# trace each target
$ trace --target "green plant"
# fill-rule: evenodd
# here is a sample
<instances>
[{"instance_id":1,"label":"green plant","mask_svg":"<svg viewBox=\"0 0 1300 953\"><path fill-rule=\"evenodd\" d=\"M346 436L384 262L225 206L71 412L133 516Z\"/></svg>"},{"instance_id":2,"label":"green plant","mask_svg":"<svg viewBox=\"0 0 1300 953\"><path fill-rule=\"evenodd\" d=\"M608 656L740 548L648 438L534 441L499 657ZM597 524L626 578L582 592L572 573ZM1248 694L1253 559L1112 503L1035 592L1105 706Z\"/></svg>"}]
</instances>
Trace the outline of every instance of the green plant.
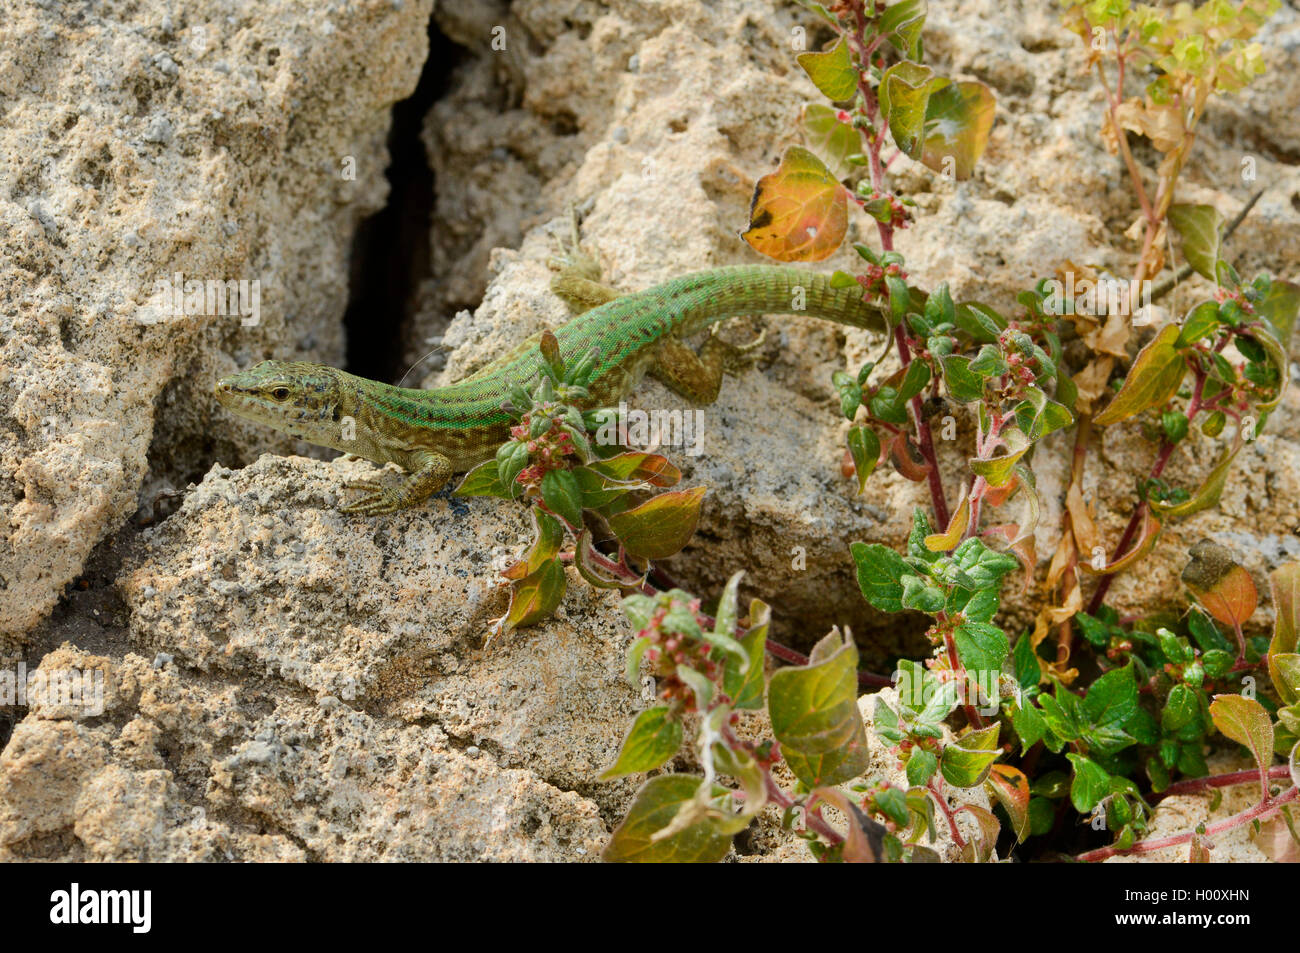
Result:
<instances>
[{"instance_id":1,"label":"green plant","mask_svg":"<svg viewBox=\"0 0 1300 953\"><path fill-rule=\"evenodd\" d=\"M902 660L899 704L876 700L873 728L905 773L906 785L860 776L867 761L849 666L853 645L832 632L803 665L774 673L765 699L775 741L742 741L729 729L739 710L762 706L747 668L744 705L734 695L742 661L759 657L750 639L766 630L766 607L756 602L749 631L735 628L734 578L713 629L685 593L628 599L640 646L672 646L654 657L667 703L631 729L613 773L655 769L677 753L686 719L700 717L696 754L704 778L669 775L650 780L606 852L613 859L679 858L709 838L715 858L764 802L805 811L802 832L822 860L921 859L940 812L964 859L988 859L1003 829L1018 842L1056 830L1069 810L1113 834L1112 845L1080 854L1083 860L1186 843L1198 857L1222 829L1251 823L1258 843L1277 857L1297 854L1296 587L1300 563L1274 572L1275 633L1271 644L1242 630L1256 603L1251 577L1209 542L1195 547L1183 579L1202 607L1181 617L1121 621L1104 603L1109 580L1151 551L1163 526L1217 504L1235 458L1280 402L1289 375L1286 352L1300 289L1262 274L1247 284L1222 257L1223 219L1211 207L1174 204L1175 185L1209 97L1241 87L1261 70L1258 47L1248 41L1276 3L1211 4L1169 12L1122 1L1065 4L1067 24L1083 33L1108 94L1103 136L1129 170L1142 212L1135 280L1105 302L1094 273L1078 295L1045 278L1018 297L1020 312L1010 318L979 302L955 302L943 284L928 294L910 285L892 237L912 222L911 201L888 190L885 171L902 154L956 179L969 176L987 141L994 99L983 84L939 78L921 63L924 4L845 1L827 5L804 1L837 35L827 51L800 55L801 66L833 104L806 107L800 127L809 148L791 146L777 169L756 183L746 242L782 261L822 261L841 245L855 204L875 223L880 249L857 243L864 271L833 279L889 306L899 368L881 379L878 359L833 378L849 428L847 450L861 490L882 463L929 487L935 528L919 509L905 553L875 543L850 546L863 595L877 610L926 612L936 653L923 664ZM1060 595L1014 643L996 621L1003 579L1022 561L1028 582L1037 570L1032 534L1040 512L1030 462L1039 440L1074 426L1075 441L1063 536L1046 578ZM1092 427L1140 419L1157 450L1115 555L1106 559L1080 489ZM1249 780L1239 773L1207 778L1206 741L1217 732L1251 752L1262 794L1256 807L1209 830L1142 842L1154 802L1164 795ZM1218 286L1215 295L1154 335L1111 386L1131 335L1147 316L1136 312L1137 292L1163 269L1167 227L1179 233L1188 265ZM923 401L968 405L975 419L975 455L955 508L949 506ZM1165 470L1193 426L1216 438L1232 425L1219 465L1194 489L1166 483ZM1145 134L1163 156L1150 199L1123 131ZM997 816L971 803L951 811L946 791L978 786L999 806ZM1234 694L1239 676L1267 664L1272 695ZM1083 366L1064 367L1061 335L1068 328L1088 346ZM1138 65L1154 75L1142 98L1125 98L1125 74ZM996 522L985 518L1015 496L1025 501L1018 519ZM1084 613L1080 569L1101 579ZM784 790L770 769L781 756L796 782ZM824 805L836 807L848 828L833 828L821 814ZM963 837L955 815L973 815L975 836ZM738 779L739 792L718 785L719 774ZM1112 92L1103 63L1109 55L1117 78ZM1044 655L1052 628L1058 631L1056 652ZM651 817L676 820L655 831ZM692 806L673 813L671 797Z\"/></svg>"},{"instance_id":2,"label":"green plant","mask_svg":"<svg viewBox=\"0 0 1300 953\"><path fill-rule=\"evenodd\" d=\"M979 861L1035 837L1055 852L1071 842L1061 831L1108 831L1111 843L1079 852L1081 861L1184 844L1201 859L1218 833L1245 824L1269 856L1294 859L1300 852L1300 645L1300 562L1281 566L1270 577L1275 624L1271 640L1247 630L1258 601L1253 581L1225 549L1207 541L1194 546L1182 578L1197 605L1180 614L1127 620L1105 603L1110 581L1154 550L1163 527L1218 504L1236 458L1264 427L1288 384L1287 346L1300 302L1300 286L1263 275L1244 282L1222 254L1227 230L1216 209L1174 202L1176 186L1209 98L1241 87L1263 69L1254 34L1277 0L1155 8L1120 0L1063 3L1066 25L1083 36L1107 96L1102 139L1125 162L1139 210L1133 282L1107 282L1094 270L1061 262L1065 280L1030 275L1012 313L911 285L893 236L913 223L913 202L889 189L887 170L904 155L953 180L970 177L987 144L995 102L985 84L937 77L923 62L923 1L799 0L835 33L827 51L801 53L799 63L830 103L806 106L798 126L806 145L787 148L778 169L757 181L745 241L780 261L823 261L843 243L853 208L874 224L879 247L855 243L862 271L832 279L886 305L892 318L886 352L832 379L849 425L846 452L861 491L881 465L927 487L931 511L916 510L905 551L855 541L849 548L863 596L876 610L928 614L932 656L898 662L896 699L873 701L871 740L859 711L858 687L884 680L858 671L857 649L848 634L832 631L805 657L768 639L769 607L755 599L742 619L735 574L710 617L694 595L651 585L652 561L680 550L695 529L703 489L643 494L675 485L681 475L666 459L592 440L612 411L577 412L587 364L565 369L548 342L548 365L538 386L513 398L516 431L495 459L468 475L459 492L530 500L537 534L529 553L506 572L513 594L502 628L534 623L559 605L568 561L592 584L631 591L623 605L638 634L629 653L628 677L654 676L661 702L636 718L606 778L656 771L684 753L701 772L660 774L647 780L605 851L610 860L714 860L771 804L821 860L933 860L936 835L944 829L961 859ZM1033 535L1041 512L1032 463L1045 436L1074 429L1061 536L1042 583L1053 595L1029 630L1011 635L997 622L1004 583L1020 568L1024 592L1039 575ZM1083 477L1095 427L1140 424L1154 461L1138 479L1132 518L1109 556L1083 496ZM1153 807L1162 796L1253 781L1260 783L1260 801L1237 817L1168 838L1144 840ZM1216 286L1213 295L1152 334L1138 300L1156 298L1146 283L1163 273L1168 232L1177 233L1188 266ZM942 478L928 408L937 403L972 420L974 452L952 505ZM1196 431L1225 444L1216 467L1194 488L1171 483L1167 469ZM1245 748L1256 769L1211 776L1205 757L1216 735ZM1149 192L1128 134L1145 136L1161 157ZM948 802L954 791L983 789L994 809ZM1150 79L1140 97L1125 92L1139 66ZM793 663L766 676L765 653ZM1067 334L1083 343L1068 362L1061 342Z\"/></svg>"}]
</instances>

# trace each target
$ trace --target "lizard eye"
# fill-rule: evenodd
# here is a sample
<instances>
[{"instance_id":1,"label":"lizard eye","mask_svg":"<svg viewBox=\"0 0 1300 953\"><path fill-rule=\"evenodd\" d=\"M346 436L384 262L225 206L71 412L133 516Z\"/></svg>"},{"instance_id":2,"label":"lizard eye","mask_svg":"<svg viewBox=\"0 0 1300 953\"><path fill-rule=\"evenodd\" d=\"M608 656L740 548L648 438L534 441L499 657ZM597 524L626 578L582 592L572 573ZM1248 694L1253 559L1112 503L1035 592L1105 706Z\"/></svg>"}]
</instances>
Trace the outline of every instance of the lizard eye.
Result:
<instances>
[{"instance_id":1,"label":"lizard eye","mask_svg":"<svg viewBox=\"0 0 1300 953\"><path fill-rule=\"evenodd\" d=\"M285 387L278 387L271 391L271 396L277 401L286 401L290 395L289 389Z\"/></svg>"}]
</instances>

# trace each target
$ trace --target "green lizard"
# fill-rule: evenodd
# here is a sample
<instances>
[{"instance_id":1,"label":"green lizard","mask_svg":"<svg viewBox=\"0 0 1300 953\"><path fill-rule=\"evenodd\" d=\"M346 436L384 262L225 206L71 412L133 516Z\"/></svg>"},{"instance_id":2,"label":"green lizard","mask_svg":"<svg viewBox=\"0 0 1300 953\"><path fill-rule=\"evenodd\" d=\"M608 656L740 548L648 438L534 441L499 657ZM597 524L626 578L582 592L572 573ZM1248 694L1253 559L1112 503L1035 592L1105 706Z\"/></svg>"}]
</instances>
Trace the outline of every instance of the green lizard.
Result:
<instances>
[{"instance_id":1,"label":"green lizard","mask_svg":"<svg viewBox=\"0 0 1300 953\"><path fill-rule=\"evenodd\" d=\"M409 474L396 488L371 481L349 484L367 495L340 510L365 515L388 513L420 504L453 476L489 458L508 437L512 420L502 408L514 383L528 385L541 367L540 332L460 382L431 390L407 389L359 377L326 365L268 360L218 381L215 391L220 403L235 414L267 425L314 444L341 450L380 464L396 463ZM753 344L738 348L711 334L697 354L685 340L731 317L749 314L808 314L845 325L883 330L887 326L880 306L863 301L860 288L832 288L829 277L785 267L760 265L723 267L688 274L643 291L622 296L592 279L593 265L576 256L551 285L579 314L554 332L566 363L597 349L597 364L588 387L590 397L582 409L610 406L629 394L647 372L679 394L700 404L715 400L724 372L735 371Z\"/></svg>"}]
</instances>

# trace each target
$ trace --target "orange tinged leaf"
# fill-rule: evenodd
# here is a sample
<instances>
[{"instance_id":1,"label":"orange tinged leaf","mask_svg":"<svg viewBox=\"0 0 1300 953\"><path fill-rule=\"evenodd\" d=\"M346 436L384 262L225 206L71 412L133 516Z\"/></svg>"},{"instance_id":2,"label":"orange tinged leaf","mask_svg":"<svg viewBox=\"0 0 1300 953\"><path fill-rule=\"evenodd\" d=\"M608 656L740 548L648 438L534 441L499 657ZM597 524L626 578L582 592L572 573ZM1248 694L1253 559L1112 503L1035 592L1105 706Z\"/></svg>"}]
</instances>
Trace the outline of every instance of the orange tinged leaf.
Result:
<instances>
[{"instance_id":1,"label":"orange tinged leaf","mask_svg":"<svg viewBox=\"0 0 1300 953\"><path fill-rule=\"evenodd\" d=\"M1018 842L1023 842L1029 832L1029 823L1028 810L1030 798L1030 787L1027 776L1018 769L1009 765L993 764L985 786L991 791L1007 813Z\"/></svg>"},{"instance_id":2,"label":"orange tinged leaf","mask_svg":"<svg viewBox=\"0 0 1300 953\"><path fill-rule=\"evenodd\" d=\"M1209 614L1222 623L1238 628L1252 615L1258 604L1258 594L1251 576L1236 563L1226 548L1208 539L1203 539L1192 546L1189 552L1191 557L1180 578Z\"/></svg>"},{"instance_id":3,"label":"orange tinged leaf","mask_svg":"<svg viewBox=\"0 0 1300 953\"><path fill-rule=\"evenodd\" d=\"M840 245L847 231L847 191L814 154L798 146L792 146L787 149L777 170L757 180L751 204L749 228L740 236L758 252L779 261L821 261L832 255Z\"/></svg>"},{"instance_id":4,"label":"orange tinged leaf","mask_svg":"<svg viewBox=\"0 0 1300 953\"><path fill-rule=\"evenodd\" d=\"M701 503L707 488L697 487L682 491L669 491L658 495L638 506L608 518L610 529L628 552L635 556L651 559L665 558L681 550L692 536L698 523Z\"/></svg>"}]
</instances>

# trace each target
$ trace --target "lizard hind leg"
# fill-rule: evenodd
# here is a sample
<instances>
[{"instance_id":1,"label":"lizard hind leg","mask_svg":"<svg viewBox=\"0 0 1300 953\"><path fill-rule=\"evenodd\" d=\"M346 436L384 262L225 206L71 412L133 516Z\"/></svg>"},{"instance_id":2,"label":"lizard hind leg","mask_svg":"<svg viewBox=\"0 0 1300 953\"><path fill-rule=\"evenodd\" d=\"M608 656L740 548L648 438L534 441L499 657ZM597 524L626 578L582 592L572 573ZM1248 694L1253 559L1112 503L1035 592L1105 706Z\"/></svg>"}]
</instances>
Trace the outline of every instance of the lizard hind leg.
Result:
<instances>
[{"instance_id":1,"label":"lizard hind leg","mask_svg":"<svg viewBox=\"0 0 1300 953\"><path fill-rule=\"evenodd\" d=\"M723 376L728 374L734 376L752 367L758 357L757 351L765 341L765 330L753 341L745 345L734 345L717 336L715 324L709 337L697 353L679 338L672 336L663 339L655 362L648 372L674 392L695 403L704 404L712 403L719 393Z\"/></svg>"}]
</instances>

